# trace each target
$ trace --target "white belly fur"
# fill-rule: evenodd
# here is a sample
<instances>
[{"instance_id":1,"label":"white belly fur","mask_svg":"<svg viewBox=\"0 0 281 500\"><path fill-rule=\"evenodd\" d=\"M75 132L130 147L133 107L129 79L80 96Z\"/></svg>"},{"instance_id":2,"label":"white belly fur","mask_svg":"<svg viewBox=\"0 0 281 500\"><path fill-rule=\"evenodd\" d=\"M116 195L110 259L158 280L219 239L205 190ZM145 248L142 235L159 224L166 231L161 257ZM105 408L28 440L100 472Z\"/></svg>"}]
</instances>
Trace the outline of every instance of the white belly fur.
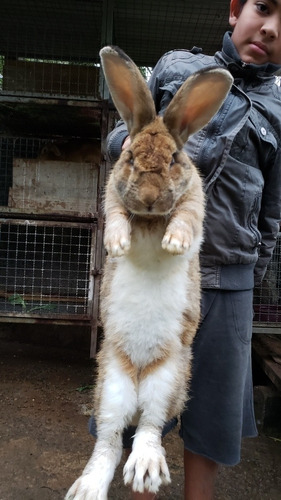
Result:
<instances>
[{"instance_id":1,"label":"white belly fur","mask_svg":"<svg viewBox=\"0 0 281 500\"><path fill-rule=\"evenodd\" d=\"M118 336L118 341L122 343L122 348L131 359L134 364L141 366L148 364L160 355L161 348L172 340L177 343L182 329L182 315L188 305L188 289L189 285L187 275L189 260L187 255L172 255L162 250L161 245L162 235L155 232L151 235L147 234L145 238L139 233L134 236L131 249L128 255L116 258L117 266L111 284L111 290L107 313L106 327L107 335Z\"/></svg>"}]
</instances>

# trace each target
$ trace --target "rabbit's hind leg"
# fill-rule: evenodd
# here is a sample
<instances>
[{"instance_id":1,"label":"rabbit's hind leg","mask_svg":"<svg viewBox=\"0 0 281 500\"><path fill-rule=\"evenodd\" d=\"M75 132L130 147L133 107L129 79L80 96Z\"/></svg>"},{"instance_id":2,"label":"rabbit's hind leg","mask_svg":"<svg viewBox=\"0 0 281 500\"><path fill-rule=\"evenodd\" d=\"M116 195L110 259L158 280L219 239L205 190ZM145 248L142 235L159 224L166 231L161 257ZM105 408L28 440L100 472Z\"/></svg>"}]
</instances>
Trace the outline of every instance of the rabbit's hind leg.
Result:
<instances>
[{"instance_id":1,"label":"rabbit's hind leg","mask_svg":"<svg viewBox=\"0 0 281 500\"><path fill-rule=\"evenodd\" d=\"M98 400L98 407L95 412L97 424L97 439L93 453L81 476L76 481L70 489L64 500L106 500L109 486L113 478L115 470L121 458L122 452L122 436L124 427L130 422L136 410L137 404L137 398L135 384L129 374L123 369L122 364L114 357L110 359L110 363L101 361L102 368L99 374L97 384Z\"/></svg>"},{"instance_id":2,"label":"rabbit's hind leg","mask_svg":"<svg viewBox=\"0 0 281 500\"><path fill-rule=\"evenodd\" d=\"M161 433L164 423L172 416L177 415L182 405L178 400L184 399L185 390L179 390L180 385L184 385L185 378L183 365L181 357L174 353L161 362L157 362L145 373L139 385L138 398L138 403L141 410L141 414L138 426L133 443L132 452L127 461L124 468L124 478L125 484L131 483L134 491L143 492L145 489L156 494L161 484L166 484L170 482L170 477L168 468L165 457L165 451L161 444ZM175 402L172 406L175 412L174 415L170 415L171 403Z\"/></svg>"}]
</instances>

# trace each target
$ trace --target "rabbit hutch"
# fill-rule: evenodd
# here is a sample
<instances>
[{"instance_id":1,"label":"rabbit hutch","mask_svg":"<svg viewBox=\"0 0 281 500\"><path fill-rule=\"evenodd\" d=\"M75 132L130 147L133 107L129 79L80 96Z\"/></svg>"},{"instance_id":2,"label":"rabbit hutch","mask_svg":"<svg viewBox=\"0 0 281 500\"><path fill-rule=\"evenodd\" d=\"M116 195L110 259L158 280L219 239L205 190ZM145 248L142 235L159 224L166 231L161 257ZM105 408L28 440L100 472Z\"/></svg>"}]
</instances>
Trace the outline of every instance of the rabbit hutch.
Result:
<instances>
[{"instance_id":1,"label":"rabbit hutch","mask_svg":"<svg viewBox=\"0 0 281 500\"><path fill-rule=\"evenodd\" d=\"M0 321L86 325L91 328L90 356L95 357L98 327L99 287L104 255L102 203L104 185L110 165L106 157L106 137L118 118L107 91L100 68L99 49L106 44L119 45L147 75L163 52L176 48L202 47L205 53L212 54L220 48L223 34L228 28L228 13L229 3L222 0L190 2L183 0L130 1L124 0L2 0L0 26L0 284ZM281 323L280 288L281 284L280 265L281 244L279 240L264 284L255 294L254 330L279 334Z\"/></svg>"}]
</instances>

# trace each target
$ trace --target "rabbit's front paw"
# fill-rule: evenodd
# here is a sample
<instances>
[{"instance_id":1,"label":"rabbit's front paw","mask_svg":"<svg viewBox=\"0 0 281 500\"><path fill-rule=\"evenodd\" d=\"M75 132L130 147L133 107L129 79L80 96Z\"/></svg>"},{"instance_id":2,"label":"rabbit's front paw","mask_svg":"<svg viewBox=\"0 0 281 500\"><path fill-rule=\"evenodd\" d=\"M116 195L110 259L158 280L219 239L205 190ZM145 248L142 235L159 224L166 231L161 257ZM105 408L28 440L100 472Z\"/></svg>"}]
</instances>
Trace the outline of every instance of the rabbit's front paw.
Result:
<instances>
[{"instance_id":1,"label":"rabbit's front paw","mask_svg":"<svg viewBox=\"0 0 281 500\"><path fill-rule=\"evenodd\" d=\"M142 450L138 448L131 453L124 467L123 473L124 477L124 484L131 484L134 491L142 493L147 490L153 493L156 493L161 485L170 483L170 476L164 453L162 446L152 447L145 444Z\"/></svg>"},{"instance_id":2,"label":"rabbit's front paw","mask_svg":"<svg viewBox=\"0 0 281 500\"><path fill-rule=\"evenodd\" d=\"M108 253L111 257L119 257L127 253L130 249L131 243L129 238L120 236L121 235L115 235L115 238L110 240L111 241L105 241L105 247Z\"/></svg>"},{"instance_id":3,"label":"rabbit's front paw","mask_svg":"<svg viewBox=\"0 0 281 500\"><path fill-rule=\"evenodd\" d=\"M107 500L107 485L102 483L101 481L96 479L90 474L84 474L78 478L69 490L65 496L65 500L85 500L89 499L94 500Z\"/></svg>"},{"instance_id":4,"label":"rabbit's front paw","mask_svg":"<svg viewBox=\"0 0 281 500\"><path fill-rule=\"evenodd\" d=\"M162 248L172 254L183 254L188 251L191 245L192 241L192 235L191 231L187 231L186 225L183 223L180 224L178 223L171 226L167 228L166 232L162 240Z\"/></svg>"},{"instance_id":5,"label":"rabbit's front paw","mask_svg":"<svg viewBox=\"0 0 281 500\"><path fill-rule=\"evenodd\" d=\"M116 224L111 224L107 227L105 231L104 244L106 249L108 253L111 257L119 257L125 254L130 250L131 244L130 228L129 224L123 222L123 221Z\"/></svg>"}]
</instances>

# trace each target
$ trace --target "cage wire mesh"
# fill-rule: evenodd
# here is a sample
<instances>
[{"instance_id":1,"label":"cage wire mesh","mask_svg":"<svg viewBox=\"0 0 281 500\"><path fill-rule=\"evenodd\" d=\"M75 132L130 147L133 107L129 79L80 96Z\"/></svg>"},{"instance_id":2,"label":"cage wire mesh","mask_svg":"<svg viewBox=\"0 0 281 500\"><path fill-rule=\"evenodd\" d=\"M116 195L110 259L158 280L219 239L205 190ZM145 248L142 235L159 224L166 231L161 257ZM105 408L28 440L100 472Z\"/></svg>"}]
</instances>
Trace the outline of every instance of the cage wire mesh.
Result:
<instances>
[{"instance_id":1,"label":"cage wire mesh","mask_svg":"<svg viewBox=\"0 0 281 500\"><path fill-rule=\"evenodd\" d=\"M90 317L89 300L91 296L92 279L90 273L92 261L92 245L94 225L64 223L62 227L59 223L45 222L14 221L0 220L0 313L11 315L25 315L68 317L75 316Z\"/></svg>"},{"instance_id":2,"label":"cage wire mesh","mask_svg":"<svg viewBox=\"0 0 281 500\"><path fill-rule=\"evenodd\" d=\"M256 288L254 291L254 324L269 324L272 326L281 326L281 233L279 233L276 246L271 260L269 264L263 281L260 287Z\"/></svg>"},{"instance_id":3,"label":"cage wire mesh","mask_svg":"<svg viewBox=\"0 0 281 500\"><path fill-rule=\"evenodd\" d=\"M29 95L49 95L87 97L99 97L99 51L103 43L112 43L119 46L129 54L138 65L152 67L164 52L176 48L190 49L195 45L202 47L205 53L212 54L221 47L222 36L228 25L228 2L218 0L211 3L205 0L195 3L184 0L138 1L117 0L113 1L91 0L50 1L36 0L2 0L1 5L0 34L0 56L2 60L2 91ZM109 28L112 17L112 29Z\"/></svg>"},{"instance_id":4,"label":"cage wire mesh","mask_svg":"<svg viewBox=\"0 0 281 500\"><path fill-rule=\"evenodd\" d=\"M122 48L137 64L145 66L154 66L158 59L167 51L174 49L190 49L196 46L201 48L205 54L213 54L221 48L223 34L228 28L229 3L223 0L211 2L204 0L196 2L191 2L184 0L171 2L167 0L152 2L148 0L135 1L117 0L114 5L114 43Z\"/></svg>"},{"instance_id":5,"label":"cage wire mesh","mask_svg":"<svg viewBox=\"0 0 281 500\"><path fill-rule=\"evenodd\" d=\"M6 92L24 95L41 95L72 96L81 98L98 96L99 74L98 55L97 48L101 38L101 15L102 1L93 1L47 2L27 0L28 1L4 0L1 3L1 17L0 52L2 59L2 90Z\"/></svg>"}]
</instances>

